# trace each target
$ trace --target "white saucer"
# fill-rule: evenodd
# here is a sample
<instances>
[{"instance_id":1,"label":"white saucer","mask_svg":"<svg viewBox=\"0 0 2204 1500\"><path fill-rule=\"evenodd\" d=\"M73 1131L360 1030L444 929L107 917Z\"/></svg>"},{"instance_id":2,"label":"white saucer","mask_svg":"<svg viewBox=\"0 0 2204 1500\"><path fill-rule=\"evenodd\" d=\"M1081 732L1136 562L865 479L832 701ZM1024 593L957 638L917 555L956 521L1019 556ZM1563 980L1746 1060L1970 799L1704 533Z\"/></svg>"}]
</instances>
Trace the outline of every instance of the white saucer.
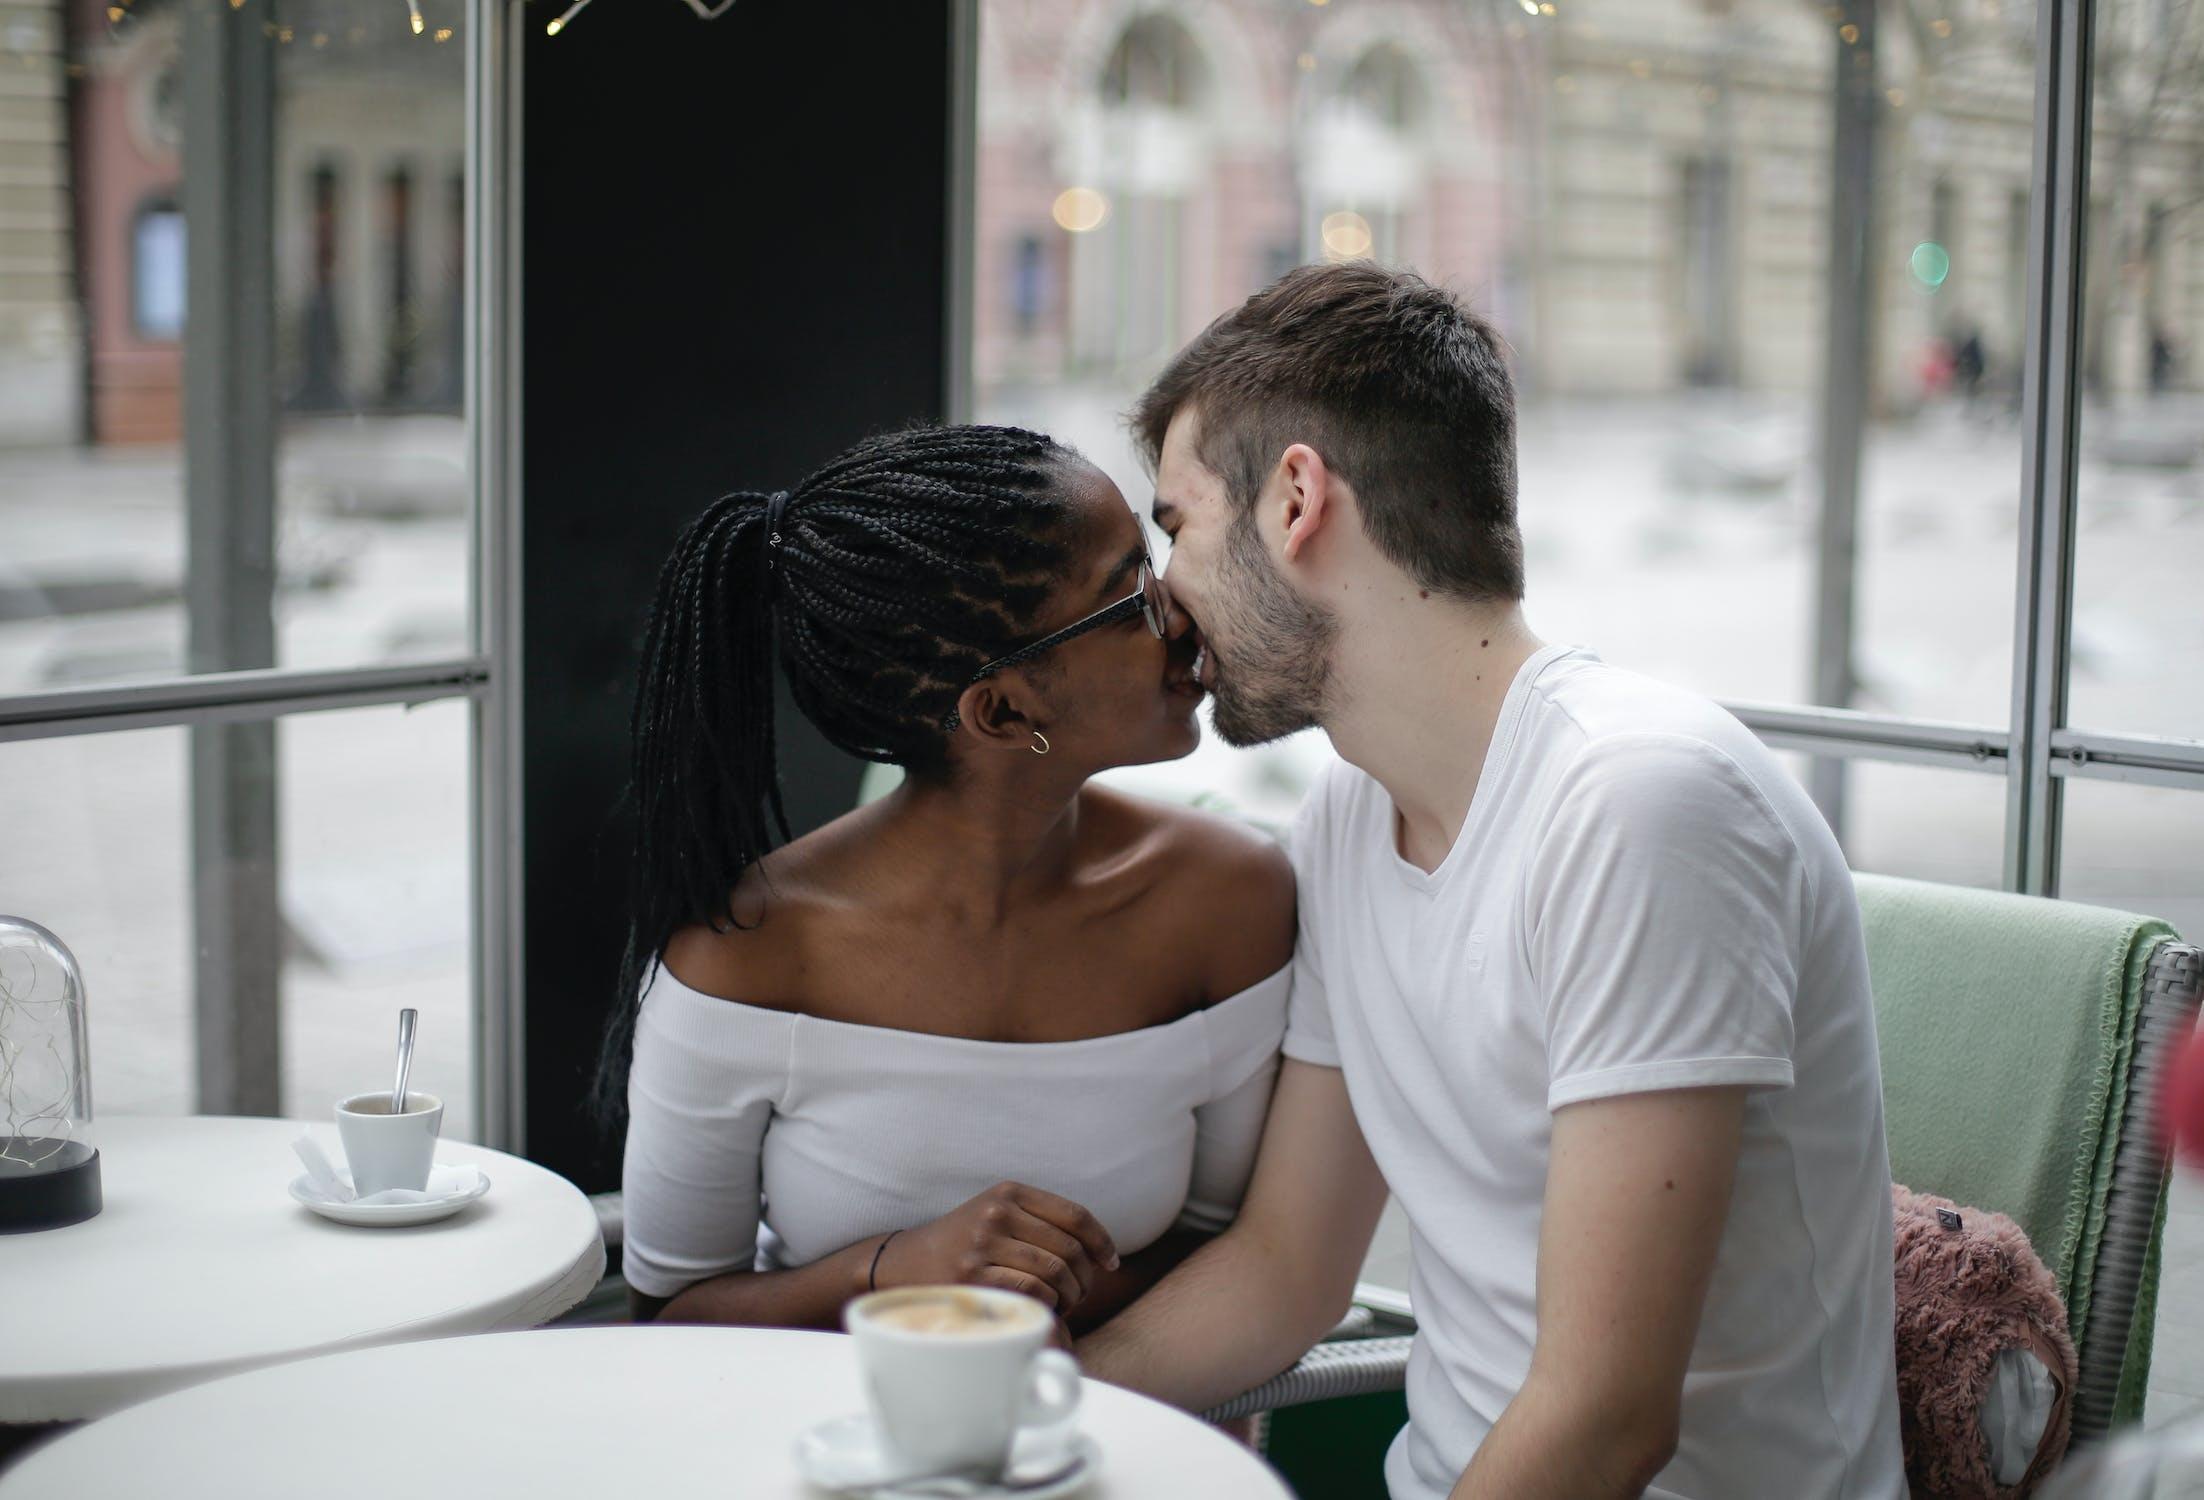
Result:
<instances>
[{"instance_id":1,"label":"white saucer","mask_svg":"<svg viewBox=\"0 0 2204 1500\"><path fill-rule=\"evenodd\" d=\"M864 1500L895 1500L913 1492L880 1481L889 1463L881 1452L875 1424L868 1413L853 1413L818 1424L800 1435L794 1451L795 1466L807 1480L824 1488ZM1014 1443L1008 1477L1013 1487L1020 1473L1050 1473L1069 1459L1073 1466L1058 1480L1033 1488L989 1486L975 1492L975 1500L995 1496L1026 1500L1048 1500L1073 1494L1091 1481L1101 1463L1101 1449L1089 1435L1057 1426L1022 1429Z\"/></svg>"},{"instance_id":2,"label":"white saucer","mask_svg":"<svg viewBox=\"0 0 2204 1500\"><path fill-rule=\"evenodd\" d=\"M361 1227L399 1227L433 1222L451 1216L487 1193L491 1180L476 1167L433 1164L426 1187L431 1196L423 1201L373 1204L334 1200L323 1195L304 1172L290 1182L290 1197L311 1211L335 1222ZM350 1189L350 1175L339 1168L340 1177Z\"/></svg>"}]
</instances>

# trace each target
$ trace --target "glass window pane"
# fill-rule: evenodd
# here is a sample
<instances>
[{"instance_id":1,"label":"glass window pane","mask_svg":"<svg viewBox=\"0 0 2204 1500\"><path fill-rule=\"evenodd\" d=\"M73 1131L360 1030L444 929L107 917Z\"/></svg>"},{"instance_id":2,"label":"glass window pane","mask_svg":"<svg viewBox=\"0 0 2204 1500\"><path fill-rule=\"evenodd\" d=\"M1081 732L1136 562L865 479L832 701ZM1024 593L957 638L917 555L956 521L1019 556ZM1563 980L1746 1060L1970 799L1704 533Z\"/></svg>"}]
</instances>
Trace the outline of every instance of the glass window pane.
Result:
<instances>
[{"instance_id":1,"label":"glass window pane","mask_svg":"<svg viewBox=\"0 0 2204 1500\"><path fill-rule=\"evenodd\" d=\"M2068 722L2098 729L2204 738L2204 610L2198 609L2198 578L2204 576L2204 176L2204 65L2204 7L2106 0L2099 4L2081 358L2084 397L2078 479L2075 604Z\"/></svg>"},{"instance_id":2,"label":"glass window pane","mask_svg":"<svg viewBox=\"0 0 2204 1500\"><path fill-rule=\"evenodd\" d=\"M0 102L0 238L0 694L225 668L351 666L463 654L468 649L469 505L463 390L464 25L463 0L423 0L418 36L405 6L374 0L281 0L210 11L204 34L235 30L234 67L267 69L271 87L186 88L186 78L220 76L182 25L190 6L147 2L134 6L12 5L0 25L0 68L11 81ZM196 133L208 159L246 162L237 183L187 179L183 143ZM241 329L232 347L203 330ZM219 367L192 351L228 348Z\"/></svg>"},{"instance_id":3,"label":"glass window pane","mask_svg":"<svg viewBox=\"0 0 2204 1500\"><path fill-rule=\"evenodd\" d=\"M2191 942L2204 940L2204 858L2204 793L2077 778L2066 781L2061 848L2060 894L2062 898L2164 918Z\"/></svg>"},{"instance_id":4,"label":"glass window pane","mask_svg":"<svg viewBox=\"0 0 2204 1500\"><path fill-rule=\"evenodd\" d=\"M2033 22L2026 7L1881 8L1882 24L1847 43L1821 7L1762 0L1717 6L1578 0L1533 16L1515 4L1221 5L1182 0L1126 11L1103 0L983 0L976 214L975 382L979 415L1041 427L1079 444L1141 505L1149 489L1118 418L1165 358L1218 314L1296 263L1367 254L1458 287L1513 343L1520 391L1520 513L1528 550L1529 620L1540 633L1727 699L1805 701L2000 725L2008 714L2020 444L2017 417L2033 99ZM1832 379L1856 424L1858 534L1848 689L1816 692L1823 413ZM1869 53L1876 74L1854 114L1872 126L1873 166L1852 166L1874 215L1865 285L1849 285L1831 252L1853 220L1832 224L1837 78ZM1832 367L1831 330L1865 326L1866 360Z\"/></svg>"},{"instance_id":5,"label":"glass window pane","mask_svg":"<svg viewBox=\"0 0 2204 1500\"><path fill-rule=\"evenodd\" d=\"M2003 826L2007 783L2002 775L1899 763L1853 759L1844 762L1846 809L1844 843L1847 860L1856 871L1992 889L2002 886ZM1801 784L1809 784L1810 766L1824 758L1785 751L1780 756Z\"/></svg>"},{"instance_id":6,"label":"glass window pane","mask_svg":"<svg viewBox=\"0 0 2204 1500\"><path fill-rule=\"evenodd\" d=\"M401 1006L421 1010L415 1085L445 1098L447 1132L462 1139L474 1131L470 1005L469 713L457 699L409 710L393 707L300 716L249 728L272 731L277 766L274 922L248 924L274 936L280 1046L279 1109L319 1119L339 1095L387 1085ZM69 944L85 970L91 1019L95 1108L104 1113L188 1113L197 1107L191 730L176 728L0 744L0 827L8 830L8 857L0 861L0 910L37 919ZM245 794L266 797L263 776Z\"/></svg>"}]
</instances>

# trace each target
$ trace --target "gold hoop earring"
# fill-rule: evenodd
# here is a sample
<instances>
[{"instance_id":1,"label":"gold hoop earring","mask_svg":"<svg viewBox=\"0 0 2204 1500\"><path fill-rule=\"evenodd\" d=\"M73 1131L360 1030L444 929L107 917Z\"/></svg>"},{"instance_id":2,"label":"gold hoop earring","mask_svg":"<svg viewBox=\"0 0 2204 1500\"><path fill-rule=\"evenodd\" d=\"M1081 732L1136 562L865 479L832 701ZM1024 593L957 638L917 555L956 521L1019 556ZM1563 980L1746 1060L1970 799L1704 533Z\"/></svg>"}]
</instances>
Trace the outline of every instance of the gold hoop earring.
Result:
<instances>
[{"instance_id":1,"label":"gold hoop earring","mask_svg":"<svg viewBox=\"0 0 2204 1500\"><path fill-rule=\"evenodd\" d=\"M1033 753L1040 755L1049 754L1052 747L1046 737L1038 729L1031 732L1035 740L1039 742L1037 746L1031 747Z\"/></svg>"}]
</instances>

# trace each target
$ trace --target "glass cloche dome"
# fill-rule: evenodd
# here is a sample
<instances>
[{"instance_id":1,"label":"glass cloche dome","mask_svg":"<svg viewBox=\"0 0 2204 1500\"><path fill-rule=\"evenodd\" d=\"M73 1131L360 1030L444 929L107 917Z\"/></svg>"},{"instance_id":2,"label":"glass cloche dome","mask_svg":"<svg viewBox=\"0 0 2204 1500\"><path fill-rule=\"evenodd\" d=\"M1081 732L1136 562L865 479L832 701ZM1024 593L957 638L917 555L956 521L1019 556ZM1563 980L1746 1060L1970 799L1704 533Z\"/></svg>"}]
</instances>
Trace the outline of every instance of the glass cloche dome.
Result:
<instances>
[{"instance_id":1,"label":"glass cloche dome","mask_svg":"<svg viewBox=\"0 0 2204 1500\"><path fill-rule=\"evenodd\" d=\"M92 1103L85 995L80 968L67 947L47 929L25 918L0 915L0 1233L56 1228L95 1216L101 1207L98 1153L91 1137Z\"/></svg>"}]
</instances>

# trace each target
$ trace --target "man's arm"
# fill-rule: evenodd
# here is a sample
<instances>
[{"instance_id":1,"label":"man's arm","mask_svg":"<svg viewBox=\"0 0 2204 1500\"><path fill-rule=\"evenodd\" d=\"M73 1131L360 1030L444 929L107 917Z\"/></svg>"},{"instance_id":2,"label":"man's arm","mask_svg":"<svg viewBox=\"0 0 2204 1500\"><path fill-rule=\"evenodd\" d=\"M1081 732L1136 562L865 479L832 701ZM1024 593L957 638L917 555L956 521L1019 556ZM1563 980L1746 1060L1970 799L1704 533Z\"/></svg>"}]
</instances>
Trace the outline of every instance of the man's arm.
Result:
<instances>
[{"instance_id":1,"label":"man's arm","mask_svg":"<svg viewBox=\"0 0 2204 1500\"><path fill-rule=\"evenodd\" d=\"M1345 1314L1387 1191L1358 1127L1340 1071L1289 1059L1283 1063L1247 1197L1234 1224L1106 1326L1077 1344L1086 1373L1198 1412L1222 1404L1292 1365Z\"/></svg>"},{"instance_id":2,"label":"man's arm","mask_svg":"<svg viewBox=\"0 0 2204 1500\"><path fill-rule=\"evenodd\" d=\"M1740 1149L1746 1091L1725 1087L1602 1098L1565 1106L1555 1113L1537 1267L1537 1335L1530 1374L1453 1490L1453 1500L1637 1497L1672 1457L1677 1439L1683 1382L1725 1223Z\"/></svg>"}]
</instances>

